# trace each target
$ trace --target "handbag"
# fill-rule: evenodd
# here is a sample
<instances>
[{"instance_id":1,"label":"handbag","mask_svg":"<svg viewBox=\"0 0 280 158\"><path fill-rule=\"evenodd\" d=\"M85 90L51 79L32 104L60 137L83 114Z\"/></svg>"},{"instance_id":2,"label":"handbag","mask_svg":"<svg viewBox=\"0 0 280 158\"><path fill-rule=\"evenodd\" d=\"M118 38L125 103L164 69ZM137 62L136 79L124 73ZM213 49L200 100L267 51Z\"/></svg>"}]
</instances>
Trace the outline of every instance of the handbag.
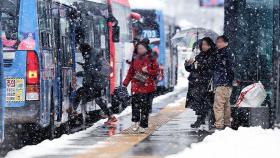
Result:
<instances>
[{"instance_id":1,"label":"handbag","mask_svg":"<svg viewBox=\"0 0 280 158\"><path fill-rule=\"evenodd\" d=\"M148 78L148 76L140 72L135 72L135 75L133 77L134 79L142 83L146 83L146 82Z\"/></svg>"}]
</instances>

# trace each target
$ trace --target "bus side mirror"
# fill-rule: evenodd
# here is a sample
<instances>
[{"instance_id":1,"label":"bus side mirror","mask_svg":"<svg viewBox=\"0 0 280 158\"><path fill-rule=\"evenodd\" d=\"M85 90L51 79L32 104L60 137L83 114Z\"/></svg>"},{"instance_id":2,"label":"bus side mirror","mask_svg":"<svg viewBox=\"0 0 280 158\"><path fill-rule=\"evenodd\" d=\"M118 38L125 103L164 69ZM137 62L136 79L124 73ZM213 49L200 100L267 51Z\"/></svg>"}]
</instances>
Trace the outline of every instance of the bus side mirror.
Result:
<instances>
[{"instance_id":1,"label":"bus side mirror","mask_svg":"<svg viewBox=\"0 0 280 158\"><path fill-rule=\"evenodd\" d=\"M112 41L118 43L116 42L120 42L120 27L118 25L119 22L118 21L114 16L111 16L107 19L109 20L107 21L112 23Z\"/></svg>"},{"instance_id":2,"label":"bus side mirror","mask_svg":"<svg viewBox=\"0 0 280 158\"><path fill-rule=\"evenodd\" d=\"M116 26L113 26L112 31L112 36L113 42L120 42L120 27L118 25L114 25Z\"/></svg>"}]
</instances>

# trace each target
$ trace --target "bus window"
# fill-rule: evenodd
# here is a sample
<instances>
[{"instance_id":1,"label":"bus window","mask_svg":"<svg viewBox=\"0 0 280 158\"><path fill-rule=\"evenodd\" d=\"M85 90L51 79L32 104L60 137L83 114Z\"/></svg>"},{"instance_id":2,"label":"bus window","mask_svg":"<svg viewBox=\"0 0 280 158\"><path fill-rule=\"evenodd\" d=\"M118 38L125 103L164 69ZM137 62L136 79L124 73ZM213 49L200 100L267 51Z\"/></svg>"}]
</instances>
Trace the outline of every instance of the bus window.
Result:
<instances>
[{"instance_id":1,"label":"bus window","mask_svg":"<svg viewBox=\"0 0 280 158\"><path fill-rule=\"evenodd\" d=\"M139 25L135 28L136 30L136 38L140 39L147 38L151 39L156 38L160 38L160 27L158 23L160 16L157 17L155 10L141 10L135 9L134 11L137 13L141 14L143 16L142 18L143 22L138 24Z\"/></svg>"},{"instance_id":2,"label":"bus window","mask_svg":"<svg viewBox=\"0 0 280 158\"><path fill-rule=\"evenodd\" d=\"M19 1L17 0L1 0L1 8L0 12L2 19L2 31L1 35L3 46L3 50L16 50L17 48L17 36L18 32L17 28L19 17L18 18L19 6ZM15 10L16 8L16 12Z\"/></svg>"},{"instance_id":3,"label":"bus window","mask_svg":"<svg viewBox=\"0 0 280 158\"><path fill-rule=\"evenodd\" d=\"M92 18L91 20L92 17L85 17L87 18L83 19L84 20L83 25L83 29L87 31L84 32L86 32L85 37L85 41L83 42L90 44L92 46L93 46L95 42L95 38L96 36L94 30L96 24L92 22Z\"/></svg>"},{"instance_id":4,"label":"bus window","mask_svg":"<svg viewBox=\"0 0 280 158\"><path fill-rule=\"evenodd\" d=\"M99 40L98 38L99 42L99 46L102 51L104 57L109 60L110 56L109 51L109 40L107 40L108 38L108 28L106 24L107 22L103 17L99 17L101 18L98 18L98 22L99 26L98 30L99 36L98 34Z\"/></svg>"},{"instance_id":5,"label":"bus window","mask_svg":"<svg viewBox=\"0 0 280 158\"><path fill-rule=\"evenodd\" d=\"M128 42L132 41L132 27L130 21L130 17L131 9L126 6L113 2L112 8L114 17L118 20L118 24L121 29L120 33L120 41L123 42ZM127 18L124 18L125 17Z\"/></svg>"},{"instance_id":6,"label":"bus window","mask_svg":"<svg viewBox=\"0 0 280 158\"><path fill-rule=\"evenodd\" d=\"M51 3L47 0L39 0L38 3L38 11L39 21L40 39L40 43L41 49L46 50L50 50L52 47L52 42L51 33L52 35L51 28L52 28L51 23Z\"/></svg>"},{"instance_id":7,"label":"bus window","mask_svg":"<svg viewBox=\"0 0 280 158\"><path fill-rule=\"evenodd\" d=\"M60 17L61 15L60 22L60 42L61 40L60 46L61 54L62 52L61 59L61 63L66 67L71 67L72 65L72 56L70 38L70 25L69 20L66 16L66 8L62 8L61 10L60 8Z\"/></svg>"}]
</instances>

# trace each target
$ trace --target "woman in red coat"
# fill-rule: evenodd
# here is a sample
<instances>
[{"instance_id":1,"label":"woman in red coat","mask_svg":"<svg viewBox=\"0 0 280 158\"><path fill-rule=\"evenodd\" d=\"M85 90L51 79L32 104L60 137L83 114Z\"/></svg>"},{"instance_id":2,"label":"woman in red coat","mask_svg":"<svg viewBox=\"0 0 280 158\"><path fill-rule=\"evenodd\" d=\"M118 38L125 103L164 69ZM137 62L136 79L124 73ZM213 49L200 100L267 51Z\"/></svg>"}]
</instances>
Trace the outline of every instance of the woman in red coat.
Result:
<instances>
[{"instance_id":1,"label":"woman in red coat","mask_svg":"<svg viewBox=\"0 0 280 158\"><path fill-rule=\"evenodd\" d=\"M150 98L156 90L156 80L158 73L158 66L157 59L152 56L151 49L147 41L140 41L135 47L133 58L127 75L125 81L124 79L123 85L127 87L131 81L132 101L132 122L134 122L133 128L134 132L139 130L140 133L144 133L146 128L148 128L149 110L151 106Z\"/></svg>"}]
</instances>

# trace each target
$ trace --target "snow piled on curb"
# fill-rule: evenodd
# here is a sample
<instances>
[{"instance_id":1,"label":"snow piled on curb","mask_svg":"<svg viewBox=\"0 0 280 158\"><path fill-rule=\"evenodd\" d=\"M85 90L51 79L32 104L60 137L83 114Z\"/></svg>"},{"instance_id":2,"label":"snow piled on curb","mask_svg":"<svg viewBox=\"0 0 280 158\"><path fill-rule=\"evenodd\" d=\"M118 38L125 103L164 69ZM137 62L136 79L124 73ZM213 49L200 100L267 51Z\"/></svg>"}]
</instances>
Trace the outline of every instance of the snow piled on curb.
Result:
<instances>
[{"instance_id":1,"label":"snow piled on curb","mask_svg":"<svg viewBox=\"0 0 280 158\"><path fill-rule=\"evenodd\" d=\"M237 131L228 128L223 131L218 131L211 135L206 137L202 142L198 143L192 144L190 148L186 148L183 152L173 155L166 157L167 158L250 158L248 157L257 158L262 158L266 157L269 158L276 157L279 155L280 137L280 130L278 129L273 130L271 129L266 130L259 127L255 127L251 128L241 128Z\"/></svg>"},{"instance_id":2,"label":"snow piled on curb","mask_svg":"<svg viewBox=\"0 0 280 158\"><path fill-rule=\"evenodd\" d=\"M86 129L86 130L78 132L73 134L67 135L65 134L63 135L59 138L52 140L45 140L42 142L36 145L29 145L22 148L18 150L14 150L9 152L6 156L5 158L29 158L43 156L49 154L50 152L53 153L60 153L60 150L67 147L68 146L73 143L74 140L80 139L87 136L89 134L97 127L102 125L105 121L105 118L104 120L100 120L100 121L94 124L95 125L91 127ZM86 147L82 150L87 150L87 149L92 147L93 146L89 147Z\"/></svg>"},{"instance_id":3,"label":"snow piled on curb","mask_svg":"<svg viewBox=\"0 0 280 158\"><path fill-rule=\"evenodd\" d=\"M84 138L92 134L95 129L103 125L106 120L107 119L103 119L97 122L92 126L83 131L78 132L68 135L64 134L59 138L52 140L45 140L40 143L36 145L29 145L17 150L10 151L5 157L6 158L29 158L38 157L50 154L50 153L54 154L59 153L61 154L61 149L69 147L72 148L75 141L76 140ZM87 146L83 145L82 148L79 146L77 146L78 150L70 150L66 153L71 154L69 153L76 154L81 153L93 148L103 146L104 144L103 142L99 142L96 144ZM125 116L131 113L131 109L132 108L128 107L123 112L118 115L116 115L117 118Z\"/></svg>"}]
</instances>

